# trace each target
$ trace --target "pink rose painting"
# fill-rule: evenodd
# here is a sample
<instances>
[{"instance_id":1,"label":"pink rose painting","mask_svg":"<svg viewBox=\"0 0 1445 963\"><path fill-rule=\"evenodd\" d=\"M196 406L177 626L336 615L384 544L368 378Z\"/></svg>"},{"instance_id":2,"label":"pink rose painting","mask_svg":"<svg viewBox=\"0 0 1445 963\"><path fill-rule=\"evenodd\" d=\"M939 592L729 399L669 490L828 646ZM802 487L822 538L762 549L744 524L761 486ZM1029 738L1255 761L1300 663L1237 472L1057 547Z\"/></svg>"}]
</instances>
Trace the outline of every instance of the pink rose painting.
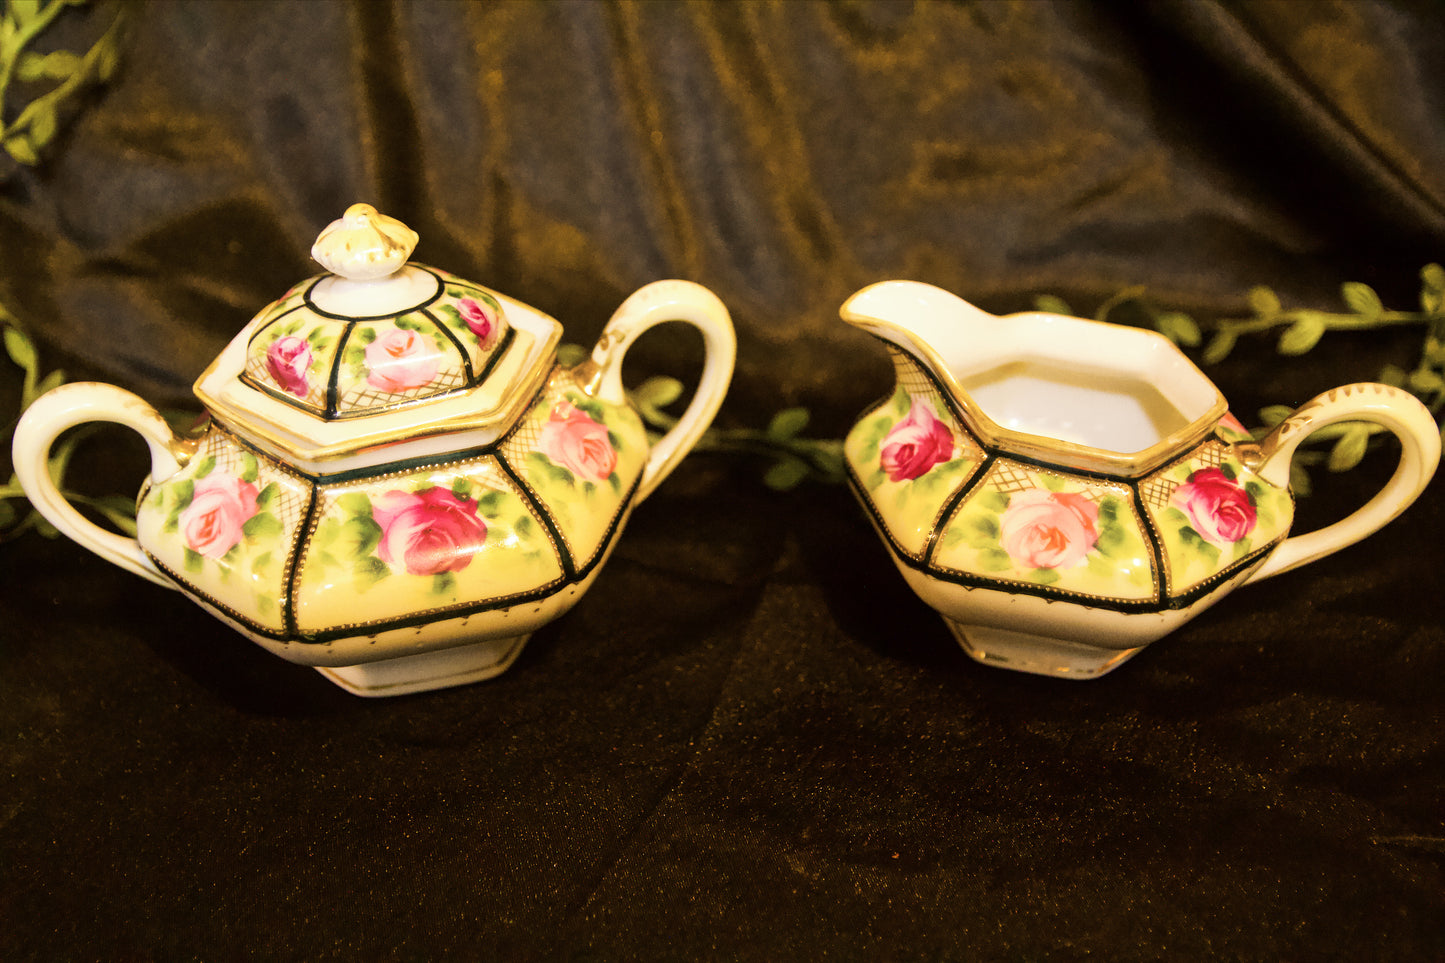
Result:
<instances>
[{"instance_id":1,"label":"pink rose painting","mask_svg":"<svg viewBox=\"0 0 1445 963\"><path fill-rule=\"evenodd\" d=\"M376 552L382 560L390 565L402 565L409 574L430 575L460 571L470 564L475 553L481 549L487 537L487 526L478 513L478 501L461 497L444 488L434 487L415 492L389 491L374 500L371 514L383 532Z\"/></svg>"},{"instance_id":2,"label":"pink rose painting","mask_svg":"<svg viewBox=\"0 0 1445 963\"><path fill-rule=\"evenodd\" d=\"M1012 495L1000 522L1001 546L1016 563L1031 569L1067 569L1081 564L1098 539L1099 506L1083 495L1034 489Z\"/></svg>"},{"instance_id":3,"label":"pink rose painting","mask_svg":"<svg viewBox=\"0 0 1445 963\"><path fill-rule=\"evenodd\" d=\"M272 377L284 391L303 398L309 393L308 374L312 359L312 353L308 340L295 336L284 336L275 340L268 349L266 355L267 368Z\"/></svg>"},{"instance_id":4,"label":"pink rose painting","mask_svg":"<svg viewBox=\"0 0 1445 963\"><path fill-rule=\"evenodd\" d=\"M496 317L490 306L472 298L462 298L457 303L459 314L484 348L488 346L496 329Z\"/></svg>"},{"instance_id":5,"label":"pink rose painting","mask_svg":"<svg viewBox=\"0 0 1445 963\"><path fill-rule=\"evenodd\" d=\"M381 334L364 349L367 368L367 382L374 387L394 394L425 386L435 378L440 367L442 357L431 341L413 329L393 328Z\"/></svg>"},{"instance_id":6,"label":"pink rose painting","mask_svg":"<svg viewBox=\"0 0 1445 963\"><path fill-rule=\"evenodd\" d=\"M563 400L556 404L542 428L537 448L555 464L567 469L580 479L599 482L608 478L616 468L617 456L610 440L607 427L567 401Z\"/></svg>"},{"instance_id":7,"label":"pink rose painting","mask_svg":"<svg viewBox=\"0 0 1445 963\"><path fill-rule=\"evenodd\" d=\"M224 472L214 472L195 481L191 503L178 515L178 523L186 544L191 550L211 559L221 559L240 541L243 535L243 525L258 512L257 489L250 483Z\"/></svg>"},{"instance_id":8,"label":"pink rose painting","mask_svg":"<svg viewBox=\"0 0 1445 963\"><path fill-rule=\"evenodd\" d=\"M1228 547L1248 535L1255 527L1257 520L1254 504L1248 492L1218 468L1207 468L1192 473L1187 481L1176 489L1169 503L1184 512L1189 519L1191 525L1207 543L1220 547Z\"/></svg>"},{"instance_id":9,"label":"pink rose painting","mask_svg":"<svg viewBox=\"0 0 1445 963\"><path fill-rule=\"evenodd\" d=\"M936 465L947 461L953 456L954 440L951 433L922 400L914 399L907 415L895 424L882 441L880 464L890 480L895 482L915 479L925 474Z\"/></svg>"}]
</instances>

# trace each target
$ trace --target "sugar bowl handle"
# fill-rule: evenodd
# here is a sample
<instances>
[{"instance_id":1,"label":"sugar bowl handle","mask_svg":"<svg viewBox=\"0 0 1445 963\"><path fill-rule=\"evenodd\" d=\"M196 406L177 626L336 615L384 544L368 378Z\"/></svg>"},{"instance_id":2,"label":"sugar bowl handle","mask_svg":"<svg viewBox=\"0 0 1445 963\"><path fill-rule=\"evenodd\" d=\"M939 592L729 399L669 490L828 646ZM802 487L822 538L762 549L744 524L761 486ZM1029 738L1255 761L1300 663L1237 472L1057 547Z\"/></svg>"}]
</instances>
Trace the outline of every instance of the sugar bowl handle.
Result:
<instances>
[{"instance_id":1,"label":"sugar bowl handle","mask_svg":"<svg viewBox=\"0 0 1445 963\"><path fill-rule=\"evenodd\" d=\"M637 500L645 498L670 473L702 436L718 411L731 379L736 355L736 339L728 311L714 294L698 284L680 280L666 280L652 283L633 293L613 314L592 353L590 363L595 366L600 379L597 392L604 400L619 404L626 402L621 377L622 362L627 350L640 334L660 323L679 320L695 326L703 337L705 357L698 385L685 412L671 429L651 448L637 489Z\"/></svg>"},{"instance_id":2,"label":"sugar bowl handle","mask_svg":"<svg viewBox=\"0 0 1445 963\"><path fill-rule=\"evenodd\" d=\"M1398 437L1402 447L1399 463L1390 481L1366 504L1342 520L1312 532L1288 538L1250 578L1250 582L1267 578L1323 557L1362 539L1392 520L1421 494L1437 468L1441 452L1441 431L1428 409L1409 393L1383 384L1361 383L1339 387L1314 398L1297 409L1260 442L1257 458L1252 460L1255 472L1272 484L1285 488L1288 483L1290 462L1297 447L1311 433L1326 426L1345 421L1366 421L1379 424Z\"/></svg>"},{"instance_id":3,"label":"sugar bowl handle","mask_svg":"<svg viewBox=\"0 0 1445 963\"><path fill-rule=\"evenodd\" d=\"M111 385L90 382L65 385L52 389L30 405L16 426L12 450L14 468L25 494L37 511L66 536L118 566L166 587L177 587L148 559L136 539L111 532L89 521L67 501L49 472L49 456L56 439L67 429L89 422L114 422L134 429L145 439L150 450L153 479L159 481L176 473L185 457L186 444L176 436L156 410L134 394Z\"/></svg>"}]
</instances>

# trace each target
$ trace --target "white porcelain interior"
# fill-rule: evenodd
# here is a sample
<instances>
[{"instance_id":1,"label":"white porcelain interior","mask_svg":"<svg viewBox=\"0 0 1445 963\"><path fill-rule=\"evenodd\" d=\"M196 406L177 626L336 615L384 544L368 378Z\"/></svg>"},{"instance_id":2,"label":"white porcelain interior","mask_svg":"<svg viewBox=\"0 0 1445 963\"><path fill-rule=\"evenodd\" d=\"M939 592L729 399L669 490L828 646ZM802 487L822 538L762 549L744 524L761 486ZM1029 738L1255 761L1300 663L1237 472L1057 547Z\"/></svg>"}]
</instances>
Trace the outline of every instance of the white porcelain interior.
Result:
<instances>
[{"instance_id":1,"label":"white porcelain interior","mask_svg":"<svg viewBox=\"0 0 1445 963\"><path fill-rule=\"evenodd\" d=\"M917 357L936 359L946 376L968 397L975 411L1000 428L1120 454L1141 452L1215 414L1222 401L1217 389L1181 351L1159 333L1041 312L994 316L941 289L917 282L887 282L865 289L848 302L850 313L885 320L887 329L876 333L898 342Z\"/></svg>"}]
</instances>

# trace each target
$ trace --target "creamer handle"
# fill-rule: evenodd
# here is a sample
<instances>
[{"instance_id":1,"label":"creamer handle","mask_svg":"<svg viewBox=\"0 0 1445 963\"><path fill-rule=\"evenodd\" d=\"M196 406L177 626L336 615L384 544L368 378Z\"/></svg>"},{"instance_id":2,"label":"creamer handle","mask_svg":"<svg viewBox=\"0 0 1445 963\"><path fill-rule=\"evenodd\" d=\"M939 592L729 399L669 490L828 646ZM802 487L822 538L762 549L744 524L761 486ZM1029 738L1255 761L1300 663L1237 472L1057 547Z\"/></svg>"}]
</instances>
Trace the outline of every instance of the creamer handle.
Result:
<instances>
[{"instance_id":1,"label":"creamer handle","mask_svg":"<svg viewBox=\"0 0 1445 963\"><path fill-rule=\"evenodd\" d=\"M1437 468L1441 450L1441 431L1428 409L1409 393L1383 384L1361 383L1340 387L1310 400L1291 414L1260 442L1257 460L1252 458L1254 470L1265 480L1279 487L1287 486L1291 459L1298 445L1315 430L1343 421L1368 421L1381 425L1399 438L1402 448L1399 463L1389 482L1364 505L1346 518L1313 532L1288 538L1248 580L1258 581L1318 559L1361 540L1392 520L1421 494Z\"/></svg>"},{"instance_id":2,"label":"creamer handle","mask_svg":"<svg viewBox=\"0 0 1445 963\"><path fill-rule=\"evenodd\" d=\"M65 430L89 422L112 422L132 428L146 440L151 456L151 478L159 482L179 470L184 448L159 413L139 397L122 389L102 383L75 383L57 387L30 404L17 424L12 449L14 469L27 498L39 513L65 535L109 561L158 584L175 589L176 585L155 567L134 538L113 533L89 521L68 502L58 488L49 471L49 456L54 442Z\"/></svg>"},{"instance_id":3,"label":"creamer handle","mask_svg":"<svg viewBox=\"0 0 1445 963\"><path fill-rule=\"evenodd\" d=\"M637 500L645 498L677 465L707 429L719 409L731 379L736 355L736 339L728 311L717 297L699 284L680 280L664 280L647 285L630 296L611 317L590 357L600 374L599 397L618 405L626 401L620 374L625 353L638 336L655 325L670 321L683 321L696 327L702 335L705 353L703 368L696 391L681 418L651 449L638 487Z\"/></svg>"}]
</instances>

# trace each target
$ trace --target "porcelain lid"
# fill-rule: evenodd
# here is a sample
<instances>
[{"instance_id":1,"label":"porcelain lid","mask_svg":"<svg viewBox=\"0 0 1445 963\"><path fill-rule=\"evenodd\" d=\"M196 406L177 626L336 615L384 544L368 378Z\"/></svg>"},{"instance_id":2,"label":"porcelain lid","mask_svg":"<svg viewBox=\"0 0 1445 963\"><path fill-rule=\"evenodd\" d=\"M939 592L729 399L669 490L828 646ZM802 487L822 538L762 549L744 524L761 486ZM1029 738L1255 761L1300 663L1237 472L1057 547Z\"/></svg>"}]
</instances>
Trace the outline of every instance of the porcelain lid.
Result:
<instances>
[{"instance_id":1,"label":"porcelain lid","mask_svg":"<svg viewBox=\"0 0 1445 963\"><path fill-rule=\"evenodd\" d=\"M408 260L418 240L416 232L365 204L355 204L320 233L311 253L330 273L306 280L260 311L196 384L196 392L214 414L241 430L253 429L283 455L299 458L336 456L366 445L388 443L459 427L484 427L508 419L530 384L545 375L561 331L556 321L479 285Z\"/></svg>"}]
</instances>

